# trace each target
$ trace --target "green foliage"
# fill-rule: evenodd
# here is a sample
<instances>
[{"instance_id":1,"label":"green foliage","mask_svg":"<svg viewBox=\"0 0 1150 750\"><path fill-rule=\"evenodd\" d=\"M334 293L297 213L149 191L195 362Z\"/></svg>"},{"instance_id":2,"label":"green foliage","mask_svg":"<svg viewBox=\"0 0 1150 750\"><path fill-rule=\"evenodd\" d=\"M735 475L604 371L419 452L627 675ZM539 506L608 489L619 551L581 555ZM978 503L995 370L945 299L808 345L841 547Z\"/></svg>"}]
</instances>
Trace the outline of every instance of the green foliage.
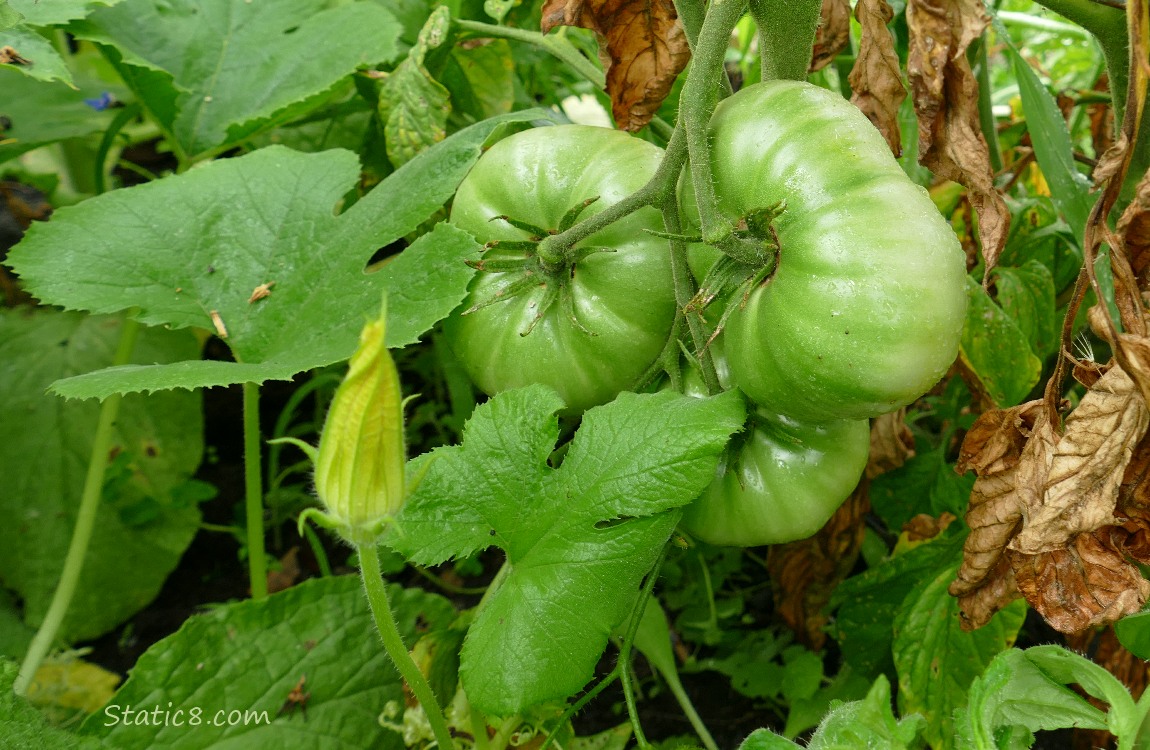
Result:
<instances>
[{"instance_id":1,"label":"green foliage","mask_svg":"<svg viewBox=\"0 0 1150 750\"><path fill-rule=\"evenodd\" d=\"M0 440L0 466L4 467L6 491L0 495L0 513L11 521L0 525L0 580L23 598L24 620L35 627L44 617L63 566L92 444L92 429L99 406L93 402L67 402L44 391L56 379L108 365L122 326L117 318L83 316L46 309L30 314L14 311L0 311L0 382L5 382L5 397L0 402L0 432L20 438ZM198 393L178 392L127 398L122 405L113 440L114 462L119 472L105 486L103 502L96 519L92 548L61 636L73 640L98 637L150 603L194 536L201 519L188 480L199 464L203 450L201 400ZM196 357L200 347L190 334L151 329L142 334L135 350L136 362L162 362Z\"/></svg>"},{"instance_id":2,"label":"green foliage","mask_svg":"<svg viewBox=\"0 0 1150 750\"><path fill-rule=\"evenodd\" d=\"M93 739L80 737L72 733L50 726L43 716L32 705L13 693L12 686L18 671L18 665L0 657L0 745L15 750L31 749L40 750L93 750L101 746Z\"/></svg>"},{"instance_id":3,"label":"green foliage","mask_svg":"<svg viewBox=\"0 0 1150 750\"><path fill-rule=\"evenodd\" d=\"M1041 372L1041 363L1032 350L1027 335L1012 317L989 297L980 284L972 279L967 280L971 300L960 348L960 358L974 373L994 403L1001 408L1021 403L1037 383Z\"/></svg>"},{"instance_id":4,"label":"green foliage","mask_svg":"<svg viewBox=\"0 0 1150 750\"><path fill-rule=\"evenodd\" d=\"M650 395L622 394L615 402L589 411L558 469L548 465L558 434L556 413L564 404L553 391L537 386L503 393L478 409L465 428L462 446L437 449L419 463L429 462L426 474L402 511L390 543L418 564L436 564L495 544L507 553L507 567L484 600L462 651L461 677L471 703L488 714L509 715L544 700L566 696L586 684L611 631L629 612L640 584L679 517L667 511L690 502L709 481L727 438L743 424L742 402L732 394L702 401L667 392Z\"/></svg>"},{"instance_id":5,"label":"green foliage","mask_svg":"<svg viewBox=\"0 0 1150 750\"><path fill-rule=\"evenodd\" d=\"M162 747L213 748L240 745L251 748L403 748L402 737L379 724L378 717L389 702L403 702L402 684L373 631L371 617L359 578L347 576L312 580L261 601L245 601L190 618L178 632L157 644L141 657L129 678L104 709L88 718L81 731L122 750ZM402 635L412 644L418 628L442 629L448 626L455 613L446 599L421 591L392 586L390 596ZM310 694L305 708L284 709L289 694L303 677L303 689Z\"/></svg>"}]
</instances>

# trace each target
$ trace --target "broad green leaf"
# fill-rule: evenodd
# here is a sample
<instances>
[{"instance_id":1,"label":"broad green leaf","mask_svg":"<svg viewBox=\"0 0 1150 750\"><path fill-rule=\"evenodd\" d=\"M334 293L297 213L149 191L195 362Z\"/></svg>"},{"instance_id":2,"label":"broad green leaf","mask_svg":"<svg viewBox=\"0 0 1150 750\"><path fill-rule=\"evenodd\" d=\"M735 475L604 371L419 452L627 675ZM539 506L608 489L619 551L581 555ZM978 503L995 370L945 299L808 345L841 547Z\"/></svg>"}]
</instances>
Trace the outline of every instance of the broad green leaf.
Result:
<instances>
[{"instance_id":1,"label":"broad green leaf","mask_svg":"<svg viewBox=\"0 0 1150 750\"><path fill-rule=\"evenodd\" d=\"M791 700L786 722L782 735L789 738L793 738L818 724L829 711L832 702L836 703L861 699L866 695L872 684L845 665L829 684L822 687L810 698Z\"/></svg>"},{"instance_id":2,"label":"broad green leaf","mask_svg":"<svg viewBox=\"0 0 1150 750\"><path fill-rule=\"evenodd\" d=\"M920 715L911 715L899 720L893 715L890 686L886 677L879 675L864 699L833 707L814 734L808 744L808 750L857 750L861 748L888 748L892 750L912 750L923 746L922 735L926 723Z\"/></svg>"},{"instance_id":3,"label":"broad green leaf","mask_svg":"<svg viewBox=\"0 0 1150 750\"><path fill-rule=\"evenodd\" d=\"M738 750L801 750L802 746L766 729L758 729L751 733L739 746Z\"/></svg>"},{"instance_id":4,"label":"broad green leaf","mask_svg":"<svg viewBox=\"0 0 1150 750\"><path fill-rule=\"evenodd\" d=\"M93 750L100 747L98 742L90 738L84 738L63 730L50 726L40 712L24 699L14 694L12 687L18 673L17 663L0 658L0 744L3 748L46 750Z\"/></svg>"},{"instance_id":5,"label":"broad green leaf","mask_svg":"<svg viewBox=\"0 0 1150 750\"><path fill-rule=\"evenodd\" d=\"M988 624L975 631L964 631L961 627L957 600L946 590L956 574L957 565L936 570L926 577L908 594L894 622L893 657L899 680L898 705L904 714L917 713L927 717L926 736L935 750L954 748L954 711L965 705L970 684L979 676L994 657L1012 644L1025 616L1026 604L1020 600L999 611Z\"/></svg>"},{"instance_id":6,"label":"broad green leaf","mask_svg":"<svg viewBox=\"0 0 1150 750\"><path fill-rule=\"evenodd\" d=\"M86 87L76 90L58 82L47 83L23 74L11 66L0 66L0 89L3 93L3 99L0 103L0 113L10 120L11 127L0 134L0 164L36 148L63 140L91 135L106 128L111 118L107 112L98 112L84 102L85 98L99 97L100 91Z\"/></svg>"},{"instance_id":7,"label":"broad green leaf","mask_svg":"<svg viewBox=\"0 0 1150 750\"><path fill-rule=\"evenodd\" d=\"M913 457L900 467L877 477L872 481L869 492L873 508L891 529L899 529L914 516L921 513L928 513L937 516L946 510L958 516L964 512L974 480L973 476L959 476L953 470L953 466L946 461L943 450L933 450Z\"/></svg>"},{"instance_id":8,"label":"broad green leaf","mask_svg":"<svg viewBox=\"0 0 1150 750\"><path fill-rule=\"evenodd\" d=\"M98 8L116 5L123 0L9 0L8 4L12 10L22 14L25 23L37 26L49 26L60 25L83 18Z\"/></svg>"},{"instance_id":9,"label":"broad green leaf","mask_svg":"<svg viewBox=\"0 0 1150 750\"><path fill-rule=\"evenodd\" d=\"M5 30L13 27L23 21L24 17L21 13L12 8L8 0L0 0L0 30Z\"/></svg>"},{"instance_id":10,"label":"broad green leaf","mask_svg":"<svg viewBox=\"0 0 1150 750\"><path fill-rule=\"evenodd\" d=\"M962 335L959 355L962 361L977 377L995 404L1001 408L1015 405L1025 399L1040 377L1041 363L1032 351L1026 335L1014 320L986 294L981 285L968 277L967 281L971 301Z\"/></svg>"},{"instance_id":11,"label":"broad green leaf","mask_svg":"<svg viewBox=\"0 0 1150 750\"><path fill-rule=\"evenodd\" d=\"M173 136L179 151L191 159L242 141L258 131L293 118L322 103L321 95L358 68L392 60L401 26L385 8L373 3L357 2L331 7L323 0L278 0L274 3L221 0L127 0L112 8L98 11L73 27L78 37L114 47L123 58L120 66L145 70L141 77L125 76L144 104Z\"/></svg>"},{"instance_id":12,"label":"broad green leaf","mask_svg":"<svg viewBox=\"0 0 1150 750\"><path fill-rule=\"evenodd\" d=\"M445 138L447 117L451 107L448 90L433 77L424 64L427 55L449 40L451 16L448 7L440 5L432 12L420 32L416 43L406 57L386 79L379 96L379 116L383 123L388 159L398 168L426 148Z\"/></svg>"},{"instance_id":13,"label":"broad green leaf","mask_svg":"<svg viewBox=\"0 0 1150 750\"><path fill-rule=\"evenodd\" d=\"M1106 714L1054 679L1028 658L1028 651L1009 649L996 656L984 673L972 682L966 707L956 714L956 746L962 750L998 749L1004 746L996 739L1013 728L1013 736L1025 736L1027 732L1074 727L1093 729L1107 729Z\"/></svg>"},{"instance_id":14,"label":"broad green leaf","mask_svg":"<svg viewBox=\"0 0 1150 750\"><path fill-rule=\"evenodd\" d=\"M434 564L494 545L506 551L507 564L485 599L462 650L461 678L471 703L488 715L510 715L542 701L570 696L587 682L613 628L628 614L639 586L679 518L671 511L693 500L712 477L721 450L744 418L741 401L733 393L700 401L669 392L641 395L623 393L612 403L588 411L559 469L548 465L558 436L557 412L563 403L552 390L536 386L501 394L477 409L465 427L462 445L439 449L417 461L431 461L427 472L398 518L399 532L388 542L417 563Z\"/></svg>"},{"instance_id":15,"label":"broad green leaf","mask_svg":"<svg viewBox=\"0 0 1150 750\"><path fill-rule=\"evenodd\" d=\"M879 565L844 581L835 589L829 606L837 610L833 623L833 634L841 649L846 662L861 675L871 678L891 666L891 646L893 638L893 623L909 593L924 579L932 579L943 570L950 570L961 557L963 536L949 529L942 536L890 558Z\"/></svg>"},{"instance_id":16,"label":"broad green leaf","mask_svg":"<svg viewBox=\"0 0 1150 750\"><path fill-rule=\"evenodd\" d=\"M361 269L374 252L410 232L448 200L490 136L506 124L547 117L536 109L485 121L452 136L397 170L345 213L334 217L331 207L356 183L356 157L341 150L305 155L278 146L206 165L176 177L109 193L56 212L50 222L35 224L8 258L30 291L45 302L70 308L109 312L137 307L139 320L153 324L215 329L211 311L215 310L239 363L186 363L170 372L167 366L95 374L57 389L69 397L103 397L111 393L286 379L299 372L350 357L363 321L378 309L382 288L390 289L388 345L395 348L413 342L461 301L473 272L462 262L479 248L469 235L444 224L369 276ZM248 302L256 288L274 281L266 299Z\"/></svg>"},{"instance_id":17,"label":"broad green leaf","mask_svg":"<svg viewBox=\"0 0 1150 750\"><path fill-rule=\"evenodd\" d=\"M1027 657L1055 682L1062 684L1077 684L1088 694L1109 704L1110 709L1107 715L1107 724L1110 731L1119 736L1130 736L1138 727L1135 703L1126 686L1105 668L1082 656L1059 646L1048 645L1034 647L1026 651Z\"/></svg>"},{"instance_id":18,"label":"broad green leaf","mask_svg":"<svg viewBox=\"0 0 1150 750\"><path fill-rule=\"evenodd\" d=\"M998 37L1007 42L1005 46L1017 79L1028 130L1038 164L1050 188L1050 195L1070 226L1076 241L1081 242L1088 217L1094 201L1090 193L1091 181L1077 169L1073 156L1073 149L1065 121L1054 99L1030 66L1009 41L1010 37L1002 32Z\"/></svg>"},{"instance_id":19,"label":"broad green leaf","mask_svg":"<svg viewBox=\"0 0 1150 750\"><path fill-rule=\"evenodd\" d=\"M18 24L10 28L0 30L0 47L11 47L23 58L29 61L29 64L4 64L0 69L11 70L35 80L44 82L59 81L74 89L73 78L64 60L47 39L30 26L23 24Z\"/></svg>"},{"instance_id":20,"label":"broad green leaf","mask_svg":"<svg viewBox=\"0 0 1150 750\"><path fill-rule=\"evenodd\" d=\"M4 589L0 587L0 658L22 659L36 631L24 623L16 603L10 594Z\"/></svg>"},{"instance_id":21,"label":"broad green leaf","mask_svg":"<svg viewBox=\"0 0 1150 750\"><path fill-rule=\"evenodd\" d=\"M1115 624L1115 631L1122 645L1140 659L1150 660L1150 611L1143 611L1123 618Z\"/></svg>"},{"instance_id":22,"label":"broad green leaf","mask_svg":"<svg viewBox=\"0 0 1150 750\"><path fill-rule=\"evenodd\" d=\"M43 309L31 314L15 310L0 313L0 382L5 383L5 397L0 402L0 432L14 437L0 442L0 464L5 480L0 499L0 514L10 522L0 525L0 581L23 597L25 621L35 626L41 622L57 584L73 529L99 408L95 402L67 402L44 391L57 378L108 365L117 344L121 323L115 318L91 317ZM114 454L83 572L60 636L69 641L98 637L152 601L197 531L201 518L195 504L181 500L181 489L198 466L203 449L201 408L198 393L169 393L152 396L131 396L122 401L113 440ZM142 331L133 354L137 362L161 362L197 356L199 347L192 335L155 329Z\"/></svg>"},{"instance_id":23,"label":"broad green leaf","mask_svg":"<svg viewBox=\"0 0 1150 750\"><path fill-rule=\"evenodd\" d=\"M91 716L82 727L83 734L100 738L106 746L126 750L168 749L319 750L360 750L367 747L400 750L404 747L402 736L380 725L378 718L389 702L404 703L401 680L381 646L358 576L312 579L261 601L247 600L192 617L174 634L152 646L137 662L129 679L103 710ZM412 644L418 623L434 628L444 628L455 614L449 602L436 595L389 585L391 605L407 643ZM309 697L305 711L284 709L287 698L301 680ZM160 722L135 723L139 716L124 713L129 707L133 712L159 710ZM202 723L192 723L198 711Z\"/></svg>"},{"instance_id":24,"label":"broad green leaf","mask_svg":"<svg viewBox=\"0 0 1150 750\"><path fill-rule=\"evenodd\" d=\"M1027 338L1034 354L1041 358L1053 353L1058 346L1059 320L1056 314L1054 281L1049 269L1038 260L1031 260L1017 268L998 266L992 271L995 281L998 302Z\"/></svg>"}]
</instances>

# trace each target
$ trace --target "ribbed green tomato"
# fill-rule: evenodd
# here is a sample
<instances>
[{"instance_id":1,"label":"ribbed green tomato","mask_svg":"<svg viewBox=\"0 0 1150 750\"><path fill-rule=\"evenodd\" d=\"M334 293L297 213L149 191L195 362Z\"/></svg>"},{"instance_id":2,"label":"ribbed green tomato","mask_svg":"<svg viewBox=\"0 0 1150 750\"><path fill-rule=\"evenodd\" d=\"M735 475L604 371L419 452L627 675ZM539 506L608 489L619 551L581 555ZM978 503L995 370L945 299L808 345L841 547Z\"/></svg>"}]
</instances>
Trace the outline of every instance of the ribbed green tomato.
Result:
<instances>
[{"instance_id":1,"label":"ribbed green tomato","mask_svg":"<svg viewBox=\"0 0 1150 750\"><path fill-rule=\"evenodd\" d=\"M924 190L906 177L878 132L856 107L833 93L803 82L773 81L749 86L719 104L709 126L714 183L722 212L733 220L785 200L785 210L774 222L780 247L776 270L727 321L726 348L733 380L751 399L768 410L806 421L866 418L894 410L922 395L944 375L956 356L967 307L964 254L954 234Z\"/></svg>"},{"instance_id":2,"label":"ribbed green tomato","mask_svg":"<svg viewBox=\"0 0 1150 750\"><path fill-rule=\"evenodd\" d=\"M867 420L843 420L819 424L802 423L788 417L773 416L760 410L752 414L746 432L733 440L727 460L719 463L714 480L697 500L686 508L680 525L693 536L710 544L748 547L789 542L808 537L817 532L851 493L865 468L869 449L869 429Z\"/></svg>"},{"instance_id":3,"label":"ribbed green tomato","mask_svg":"<svg viewBox=\"0 0 1150 750\"><path fill-rule=\"evenodd\" d=\"M547 272L529 250L494 247L485 252L485 261L524 260L522 269L478 272L464 303L444 324L449 343L478 387L489 394L534 383L548 384L560 393L573 413L607 401L634 384L660 354L668 338L676 309L668 243L643 230L662 230L661 218L653 208L644 208L579 242L576 249L598 249L556 273ZM481 157L460 186L451 210L450 223L471 233L479 242L532 240L531 233L494 217L505 216L552 233L570 210L589 199L598 198L578 218L590 216L642 187L653 175L663 156L660 148L622 132L587 126L570 125L537 128L519 133L498 142ZM526 277L538 283L471 312L463 312L494 296L504 285Z\"/></svg>"}]
</instances>

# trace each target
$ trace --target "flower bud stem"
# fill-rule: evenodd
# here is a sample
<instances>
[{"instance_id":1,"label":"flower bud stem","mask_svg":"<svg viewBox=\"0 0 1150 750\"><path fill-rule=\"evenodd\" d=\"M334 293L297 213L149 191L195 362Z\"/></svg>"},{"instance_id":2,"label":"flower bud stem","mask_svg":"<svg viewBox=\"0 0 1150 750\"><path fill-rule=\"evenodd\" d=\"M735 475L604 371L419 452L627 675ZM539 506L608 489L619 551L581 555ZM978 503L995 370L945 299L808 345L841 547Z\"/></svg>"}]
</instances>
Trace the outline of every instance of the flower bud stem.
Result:
<instances>
[{"instance_id":1,"label":"flower bud stem","mask_svg":"<svg viewBox=\"0 0 1150 750\"><path fill-rule=\"evenodd\" d=\"M376 546L372 543L356 545L362 576L371 610L386 651L411 691L422 706L435 736L438 747L442 750L452 750L453 745L450 731L439 704L424 676L412 658L402 639L388 600L386 586L383 580Z\"/></svg>"}]
</instances>

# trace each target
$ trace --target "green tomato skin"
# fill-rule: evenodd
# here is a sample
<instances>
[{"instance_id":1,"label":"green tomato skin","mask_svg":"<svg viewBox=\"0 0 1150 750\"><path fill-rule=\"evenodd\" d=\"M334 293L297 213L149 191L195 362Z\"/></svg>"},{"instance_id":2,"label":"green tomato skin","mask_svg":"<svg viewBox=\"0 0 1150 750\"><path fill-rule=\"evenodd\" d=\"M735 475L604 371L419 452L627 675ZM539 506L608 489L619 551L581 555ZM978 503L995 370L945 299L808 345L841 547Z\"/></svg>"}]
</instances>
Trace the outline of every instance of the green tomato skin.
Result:
<instances>
[{"instance_id":1,"label":"green tomato skin","mask_svg":"<svg viewBox=\"0 0 1150 750\"><path fill-rule=\"evenodd\" d=\"M514 276L510 273L478 272L467 298L445 323L446 338L477 387L490 394L535 383L550 385L563 397L572 413L609 401L634 383L659 356L667 340L676 310L668 242L643 230L662 230L661 216L652 208L643 208L582 241L576 247L604 247L612 252L596 252L577 262L567 283L578 322L594 336L574 325L563 305L552 305L528 336L520 335L532 325L545 292L544 284L466 315L460 313L490 295ZM459 187L450 216L451 223L471 233L480 242L528 239L528 234L492 217L503 215L549 230L556 228L567 211L586 199L599 197L579 218L590 216L642 187L652 177L662 158L662 149L624 133L602 128L570 125L530 129L500 141L484 154ZM484 253L487 258L526 257L494 248Z\"/></svg>"},{"instance_id":2,"label":"green tomato skin","mask_svg":"<svg viewBox=\"0 0 1150 750\"><path fill-rule=\"evenodd\" d=\"M715 545L748 547L789 542L810 537L820 529L855 488L866 466L869 449L869 423L865 420L844 420L814 425L759 411L729 458L718 465L715 478L701 496L685 510L680 526L695 538Z\"/></svg>"},{"instance_id":3,"label":"green tomato skin","mask_svg":"<svg viewBox=\"0 0 1150 750\"><path fill-rule=\"evenodd\" d=\"M800 81L775 81L749 86L719 104L709 126L714 178L722 212L735 218L785 199L787 208L775 223L780 249L776 271L727 321L727 353L734 382L757 404L802 420L861 419L889 412L920 397L944 375L957 354L968 302L965 284L965 256L952 230L921 187L907 179L879 134L855 106L833 93Z\"/></svg>"}]
</instances>

